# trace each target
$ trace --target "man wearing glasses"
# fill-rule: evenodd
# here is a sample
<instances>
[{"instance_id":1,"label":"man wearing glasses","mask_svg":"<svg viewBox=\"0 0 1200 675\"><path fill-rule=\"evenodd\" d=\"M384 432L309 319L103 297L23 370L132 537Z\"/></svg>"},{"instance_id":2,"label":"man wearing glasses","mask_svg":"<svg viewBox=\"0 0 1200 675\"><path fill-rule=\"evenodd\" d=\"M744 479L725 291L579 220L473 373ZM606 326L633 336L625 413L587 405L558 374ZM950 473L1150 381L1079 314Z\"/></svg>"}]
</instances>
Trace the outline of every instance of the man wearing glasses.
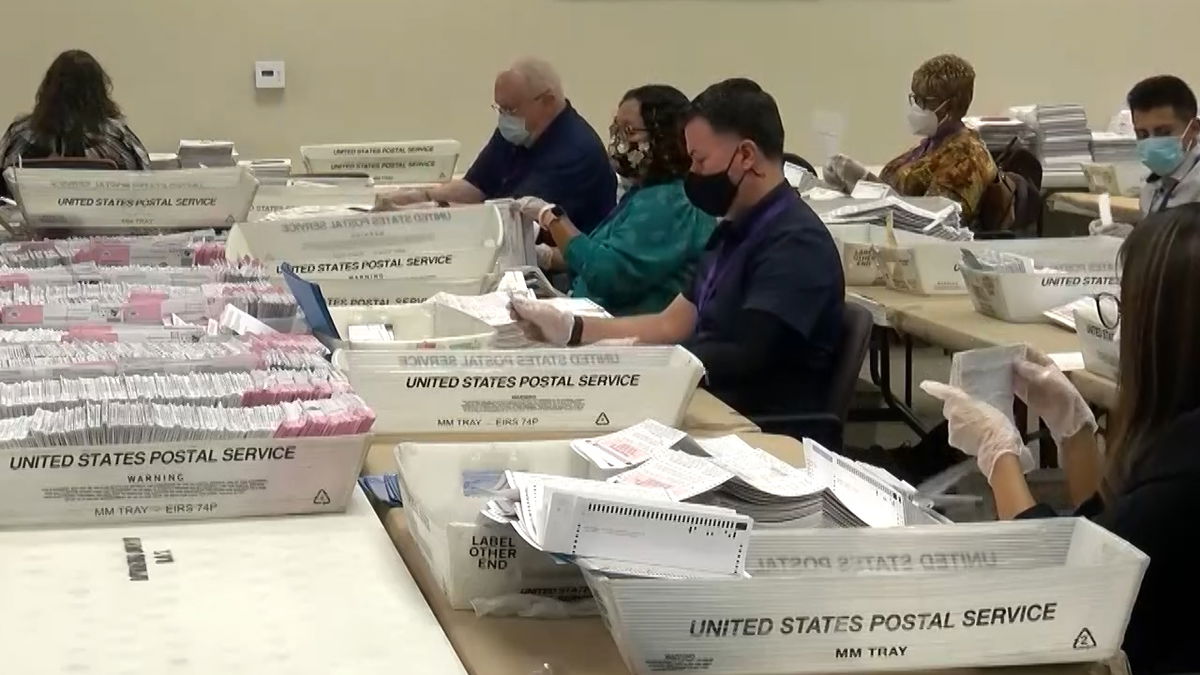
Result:
<instances>
[{"instance_id":1,"label":"man wearing glasses","mask_svg":"<svg viewBox=\"0 0 1200 675\"><path fill-rule=\"evenodd\" d=\"M464 177L430 189L402 190L382 197L376 208L387 209L422 202L479 203L487 199L535 197L560 206L571 215L576 228L585 233L591 232L615 205L616 176L609 162L606 147L592 128L576 111L565 97L559 76L549 63L538 59L522 59L498 75L495 82L493 109L499 114L496 130Z\"/></svg>"}]
</instances>

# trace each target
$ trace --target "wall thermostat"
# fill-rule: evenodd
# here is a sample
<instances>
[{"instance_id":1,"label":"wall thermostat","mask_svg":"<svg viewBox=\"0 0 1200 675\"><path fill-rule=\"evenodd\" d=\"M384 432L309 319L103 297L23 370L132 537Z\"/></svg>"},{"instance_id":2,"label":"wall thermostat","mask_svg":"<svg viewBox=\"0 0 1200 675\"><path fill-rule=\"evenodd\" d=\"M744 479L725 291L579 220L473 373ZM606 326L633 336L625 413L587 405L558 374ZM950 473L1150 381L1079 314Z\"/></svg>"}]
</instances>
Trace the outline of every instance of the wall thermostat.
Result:
<instances>
[{"instance_id":1,"label":"wall thermostat","mask_svg":"<svg viewBox=\"0 0 1200 675\"><path fill-rule=\"evenodd\" d=\"M285 65L284 61L257 61L255 64L255 78L256 88L263 89L281 89L285 87Z\"/></svg>"}]
</instances>

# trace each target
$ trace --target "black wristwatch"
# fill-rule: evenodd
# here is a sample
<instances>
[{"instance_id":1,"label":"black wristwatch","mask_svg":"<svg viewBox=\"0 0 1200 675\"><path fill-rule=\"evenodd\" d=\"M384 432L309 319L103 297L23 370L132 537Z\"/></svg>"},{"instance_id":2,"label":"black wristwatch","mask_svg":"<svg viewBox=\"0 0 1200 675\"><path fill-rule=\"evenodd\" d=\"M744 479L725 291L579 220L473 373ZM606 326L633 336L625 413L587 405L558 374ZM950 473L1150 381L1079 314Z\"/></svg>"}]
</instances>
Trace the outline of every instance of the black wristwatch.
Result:
<instances>
[{"instance_id":1,"label":"black wristwatch","mask_svg":"<svg viewBox=\"0 0 1200 675\"><path fill-rule=\"evenodd\" d=\"M581 343L584 324L582 316L575 315L573 318L573 325L567 346L579 346Z\"/></svg>"}]
</instances>

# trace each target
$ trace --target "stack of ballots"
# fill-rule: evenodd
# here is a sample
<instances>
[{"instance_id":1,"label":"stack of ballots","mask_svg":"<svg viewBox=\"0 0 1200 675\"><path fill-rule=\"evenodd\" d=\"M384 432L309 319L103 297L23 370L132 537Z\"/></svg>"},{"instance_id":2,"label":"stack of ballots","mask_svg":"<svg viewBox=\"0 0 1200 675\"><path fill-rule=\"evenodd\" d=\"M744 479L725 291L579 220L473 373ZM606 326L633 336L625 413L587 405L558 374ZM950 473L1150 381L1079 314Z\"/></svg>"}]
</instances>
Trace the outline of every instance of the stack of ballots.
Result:
<instances>
[{"instance_id":1,"label":"stack of ballots","mask_svg":"<svg viewBox=\"0 0 1200 675\"><path fill-rule=\"evenodd\" d=\"M1011 108L1010 113L1033 127L1037 133L1041 161L1046 171L1078 170L1081 164L1091 162L1091 144L1092 138L1084 108L1077 104L1038 104L1033 106L1022 106Z\"/></svg>"},{"instance_id":2,"label":"stack of ballots","mask_svg":"<svg viewBox=\"0 0 1200 675\"><path fill-rule=\"evenodd\" d=\"M181 167L185 169L196 168L233 167L237 165L237 155L234 142L230 141L210 140L186 140L181 140L177 154Z\"/></svg>"},{"instance_id":3,"label":"stack of ballots","mask_svg":"<svg viewBox=\"0 0 1200 675\"><path fill-rule=\"evenodd\" d=\"M1092 132L1092 155L1096 163L1103 164L1138 163L1137 142L1136 136L1104 131L1106 132Z\"/></svg>"},{"instance_id":4,"label":"stack of ballots","mask_svg":"<svg viewBox=\"0 0 1200 675\"><path fill-rule=\"evenodd\" d=\"M894 227L950 241L964 241L973 239L972 232L961 224L961 206L952 200L940 197L901 197L894 195L888 195L880 199L862 200L832 209L821 214L822 219L826 224L865 223L884 225L890 214Z\"/></svg>"},{"instance_id":5,"label":"stack of ballots","mask_svg":"<svg viewBox=\"0 0 1200 675\"><path fill-rule=\"evenodd\" d=\"M964 123L977 131L988 150L994 153L1002 151L1007 148L1014 138L1017 139L1018 144L1037 154L1037 135L1033 129L1023 121L1014 117L990 117L970 117L964 118Z\"/></svg>"}]
</instances>

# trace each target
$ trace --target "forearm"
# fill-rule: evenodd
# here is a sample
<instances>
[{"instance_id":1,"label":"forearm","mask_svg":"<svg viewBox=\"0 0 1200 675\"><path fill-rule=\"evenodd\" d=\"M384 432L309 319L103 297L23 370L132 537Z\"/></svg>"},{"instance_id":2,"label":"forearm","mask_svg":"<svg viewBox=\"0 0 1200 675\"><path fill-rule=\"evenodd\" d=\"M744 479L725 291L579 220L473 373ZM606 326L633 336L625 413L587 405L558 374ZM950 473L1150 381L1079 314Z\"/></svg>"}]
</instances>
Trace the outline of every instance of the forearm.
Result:
<instances>
[{"instance_id":1,"label":"forearm","mask_svg":"<svg viewBox=\"0 0 1200 675\"><path fill-rule=\"evenodd\" d=\"M454 179L449 182L424 190L427 201L467 204L482 203L485 199L485 194L474 185L462 179Z\"/></svg>"},{"instance_id":2,"label":"forearm","mask_svg":"<svg viewBox=\"0 0 1200 675\"><path fill-rule=\"evenodd\" d=\"M1004 454L995 461L990 481L998 518L1002 520L1011 520L1021 513L1033 507L1036 503L1030 491L1017 455Z\"/></svg>"},{"instance_id":3,"label":"forearm","mask_svg":"<svg viewBox=\"0 0 1200 675\"><path fill-rule=\"evenodd\" d=\"M639 343L648 344L678 344L691 336L695 326L696 316L695 306L679 295L664 311L654 314L616 318L584 318L581 342L587 344L610 339L636 338Z\"/></svg>"},{"instance_id":4,"label":"forearm","mask_svg":"<svg viewBox=\"0 0 1200 675\"><path fill-rule=\"evenodd\" d=\"M1086 427L1081 431L1063 441L1060 455L1063 460L1068 492L1072 505L1077 507L1092 497L1099 489L1103 472L1103 462L1099 451L1096 434Z\"/></svg>"}]
</instances>

